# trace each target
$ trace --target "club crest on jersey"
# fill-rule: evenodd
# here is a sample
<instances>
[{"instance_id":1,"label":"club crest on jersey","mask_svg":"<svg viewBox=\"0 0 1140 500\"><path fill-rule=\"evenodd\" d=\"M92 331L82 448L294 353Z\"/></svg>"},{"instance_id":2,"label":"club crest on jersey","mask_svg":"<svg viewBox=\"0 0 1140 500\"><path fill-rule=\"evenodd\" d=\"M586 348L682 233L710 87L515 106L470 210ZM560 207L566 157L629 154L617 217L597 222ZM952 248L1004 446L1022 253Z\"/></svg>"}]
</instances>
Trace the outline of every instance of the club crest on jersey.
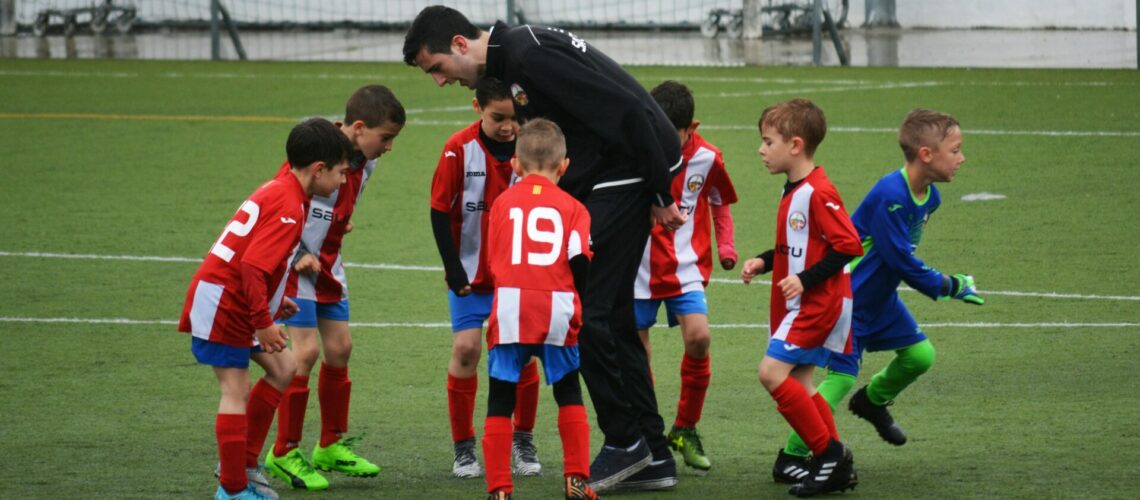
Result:
<instances>
[{"instance_id":1,"label":"club crest on jersey","mask_svg":"<svg viewBox=\"0 0 1140 500\"><path fill-rule=\"evenodd\" d=\"M687 179L686 184L687 189L691 192L695 193L699 191L703 185L705 180L703 176L699 174L694 174Z\"/></svg>"},{"instance_id":2,"label":"club crest on jersey","mask_svg":"<svg viewBox=\"0 0 1140 500\"><path fill-rule=\"evenodd\" d=\"M797 231L803 230L807 224L807 220L805 214L801 212L797 211L790 214L788 220L788 224L791 229Z\"/></svg>"},{"instance_id":3,"label":"club crest on jersey","mask_svg":"<svg viewBox=\"0 0 1140 500\"><path fill-rule=\"evenodd\" d=\"M510 86L512 97L516 103L520 106L527 106L529 103L528 97L522 87L516 83L515 83Z\"/></svg>"}]
</instances>

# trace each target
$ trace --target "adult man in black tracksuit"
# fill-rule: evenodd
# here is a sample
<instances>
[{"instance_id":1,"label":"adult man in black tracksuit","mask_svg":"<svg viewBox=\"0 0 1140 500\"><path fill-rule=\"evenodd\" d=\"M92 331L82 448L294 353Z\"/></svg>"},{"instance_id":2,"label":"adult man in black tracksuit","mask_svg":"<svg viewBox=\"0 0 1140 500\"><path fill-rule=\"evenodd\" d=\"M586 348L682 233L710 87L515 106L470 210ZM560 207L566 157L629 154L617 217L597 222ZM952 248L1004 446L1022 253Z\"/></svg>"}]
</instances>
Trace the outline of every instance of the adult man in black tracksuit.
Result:
<instances>
[{"instance_id":1,"label":"adult man in black tracksuit","mask_svg":"<svg viewBox=\"0 0 1140 500\"><path fill-rule=\"evenodd\" d=\"M510 87L519 121L541 116L557 123L565 133L570 167L558 185L584 203L592 216L591 239L595 256L591 263L589 284L583 293L583 327L580 334L581 366L606 442L591 466L590 485L600 492L617 486L634 489L662 489L676 485L675 465L664 436L664 424L658 411L646 353L637 335L633 306L633 285L653 220L675 230L685 221L670 194L671 175L680 167L681 150L675 128L643 87L617 63L575 35L561 29L537 26L510 27L500 21L488 32L474 27L460 12L439 5L422 10L407 33L403 53L407 64L420 67L441 86L456 82L471 88L483 76L499 78Z\"/></svg>"}]
</instances>

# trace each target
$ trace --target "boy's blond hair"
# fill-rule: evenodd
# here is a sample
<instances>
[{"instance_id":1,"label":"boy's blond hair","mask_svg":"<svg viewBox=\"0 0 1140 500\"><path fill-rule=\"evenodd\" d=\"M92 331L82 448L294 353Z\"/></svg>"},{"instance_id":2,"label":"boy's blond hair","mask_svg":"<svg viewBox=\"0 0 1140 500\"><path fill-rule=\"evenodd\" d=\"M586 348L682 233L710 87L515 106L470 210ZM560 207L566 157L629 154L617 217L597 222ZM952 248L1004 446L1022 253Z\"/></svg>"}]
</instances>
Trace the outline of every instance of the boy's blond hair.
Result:
<instances>
[{"instance_id":1,"label":"boy's blond hair","mask_svg":"<svg viewBox=\"0 0 1140 500\"><path fill-rule=\"evenodd\" d=\"M922 147L937 149L938 145L946 138L952 128L959 127L958 121L951 115L933 110L917 108L911 111L904 120L899 131L899 143L907 162L913 162L918 154L918 150Z\"/></svg>"},{"instance_id":2,"label":"boy's blond hair","mask_svg":"<svg viewBox=\"0 0 1140 500\"><path fill-rule=\"evenodd\" d=\"M797 98L770 106L763 111L757 127L762 129L765 125L776 130L780 134L784 141L789 141L794 137L800 137L804 142L804 151L807 157L813 157L818 146L824 139L827 129L826 121L823 111L810 100L803 98Z\"/></svg>"},{"instance_id":3,"label":"boy's blond hair","mask_svg":"<svg viewBox=\"0 0 1140 500\"><path fill-rule=\"evenodd\" d=\"M557 124L549 120L539 118L527 121L517 134L516 155L521 166L526 170L557 170L566 156L566 147L564 135Z\"/></svg>"}]
</instances>

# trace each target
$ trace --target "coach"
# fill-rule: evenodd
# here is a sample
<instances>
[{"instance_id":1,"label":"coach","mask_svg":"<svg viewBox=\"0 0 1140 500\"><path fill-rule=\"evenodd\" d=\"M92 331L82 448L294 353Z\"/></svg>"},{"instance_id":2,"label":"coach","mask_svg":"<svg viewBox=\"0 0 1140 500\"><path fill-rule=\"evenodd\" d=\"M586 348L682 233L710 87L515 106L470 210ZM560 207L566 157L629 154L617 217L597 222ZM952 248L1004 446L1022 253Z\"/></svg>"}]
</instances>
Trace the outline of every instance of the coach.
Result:
<instances>
[{"instance_id":1,"label":"coach","mask_svg":"<svg viewBox=\"0 0 1140 500\"><path fill-rule=\"evenodd\" d=\"M599 493L625 481L623 488L660 489L676 485L675 466L666 440L649 371L648 357L638 337L634 319L633 286L653 220L673 230L685 221L670 194L670 179L681 163L681 149L675 128L643 87L614 61L571 32L555 28L528 25L512 27L500 22L486 32L472 25L462 13L448 7L432 6L420 11L406 35L403 53L406 64L420 67L441 86L456 82L471 88L480 77L496 77L509 85L520 121L541 116L557 123L565 133L570 167L558 185L585 204L592 218L591 237L595 256L591 263L589 284L583 292L583 327L580 334L581 368L606 442L592 464L590 483Z\"/></svg>"}]
</instances>

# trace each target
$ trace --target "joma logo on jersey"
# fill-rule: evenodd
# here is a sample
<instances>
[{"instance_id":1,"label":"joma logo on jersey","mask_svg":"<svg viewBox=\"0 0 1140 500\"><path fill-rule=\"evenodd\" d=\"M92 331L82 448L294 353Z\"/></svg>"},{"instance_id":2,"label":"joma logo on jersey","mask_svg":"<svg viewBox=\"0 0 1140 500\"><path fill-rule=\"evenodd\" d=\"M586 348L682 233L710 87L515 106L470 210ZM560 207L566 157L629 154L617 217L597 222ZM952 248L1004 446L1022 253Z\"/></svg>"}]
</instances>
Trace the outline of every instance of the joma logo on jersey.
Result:
<instances>
[{"instance_id":1,"label":"joma logo on jersey","mask_svg":"<svg viewBox=\"0 0 1140 500\"><path fill-rule=\"evenodd\" d=\"M775 250L776 252L784 255L788 255L795 258L799 258L803 257L804 253L804 249L799 247L791 247L787 245L781 245L776 246Z\"/></svg>"},{"instance_id":2,"label":"joma logo on jersey","mask_svg":"<svg viewBox=\"0 0 1140 500\"><path fill-rule=\"evenodd\" d=\"M344 217L337 217L333 210L329 210L313 206L311 213L311 218L328 221L342 221Z\"/></svg>"},{"instance_id":3,"label":"joma logo on jersey","mask_svg":"<svg viewBox=\"0 0 1140 500\"><path fill-rule=\"evenodd\" d=\"M465 202L465 209L467 212L484 211L490 210L488 206L485 201L480 201L476 202Z\"/></svg>"},{"instance_id":4,"label":"joma logo on jersey","mask_svg":"<svg viewBox=\"0 0 1140 500\"><path fill-rule=\"evenodd\" d=\"M475 177L485 177L486 173L483 171L470 171L466 172L466 178Z\"/></svg>"},{"instance_id":5,"label":"joma logo on jersey","mask_svg":"<svg viewBox=\"0 0 1140 500\"><path fill-rule=\"evenodd\" d=\"M791 229L797 231L803 230L806 227L807 223L806 215L801 212L797 211L790 214L788 218L788 224Z\"/></svg>"}]
</instances>

